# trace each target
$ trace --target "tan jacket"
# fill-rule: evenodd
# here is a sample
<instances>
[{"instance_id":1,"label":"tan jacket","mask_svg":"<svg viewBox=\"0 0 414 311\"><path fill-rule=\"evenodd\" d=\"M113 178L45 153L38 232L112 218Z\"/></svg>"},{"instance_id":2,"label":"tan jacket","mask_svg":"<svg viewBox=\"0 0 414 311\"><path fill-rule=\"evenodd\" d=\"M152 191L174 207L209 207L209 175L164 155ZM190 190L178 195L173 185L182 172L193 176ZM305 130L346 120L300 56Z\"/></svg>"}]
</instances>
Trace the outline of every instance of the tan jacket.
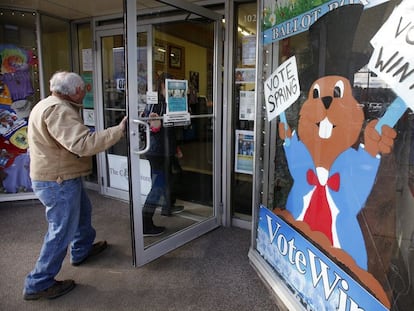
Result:
<instances>
[{"instance_id":1,"label":"tan jacket","mask_svg":"<svg viewBox=\"0 0 414 311\"><path fill-rule=\"evenodd\" d=\"M89 128L84 125L80 113L82 107L76 103L61 99L57 96L51 95L34 106L29 117L28 130L28 137L30 160L30 176L32 180L49 181L55 181L60 182L64 180L71 179L91 174L92 170L92 161L91 156L103 151L112 146L122 138L124 134L119 125L111 127L99 132L91 132Z\"/></svg>"}]
</instances>

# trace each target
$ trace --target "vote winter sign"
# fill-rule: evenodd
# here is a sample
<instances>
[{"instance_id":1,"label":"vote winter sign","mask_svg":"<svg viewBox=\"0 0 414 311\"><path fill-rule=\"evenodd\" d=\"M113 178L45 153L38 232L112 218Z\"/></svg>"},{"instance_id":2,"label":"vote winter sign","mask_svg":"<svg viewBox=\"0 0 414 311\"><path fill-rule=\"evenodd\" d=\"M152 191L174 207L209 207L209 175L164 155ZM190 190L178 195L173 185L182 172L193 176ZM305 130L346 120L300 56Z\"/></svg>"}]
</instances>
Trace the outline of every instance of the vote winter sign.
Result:
<instances>
[{"instance_id":1,"label":"vote winter sign","mask_svg":"<svg viewBox=\"0 0 414 311\"><path fill-rule=\"evenodd\" d=\"M385 124L393 127L398 120L407 108L414 109L414 101L412 100L414 95L414 1L404 0L393 12L389 18L379 30L370 42L374 49L369 63L368 68L375 73L388 84L399 97L391 104L386 113L381 119L376 127L379 132L381 131L381 126Z\"/></svg>"}]
</instances>

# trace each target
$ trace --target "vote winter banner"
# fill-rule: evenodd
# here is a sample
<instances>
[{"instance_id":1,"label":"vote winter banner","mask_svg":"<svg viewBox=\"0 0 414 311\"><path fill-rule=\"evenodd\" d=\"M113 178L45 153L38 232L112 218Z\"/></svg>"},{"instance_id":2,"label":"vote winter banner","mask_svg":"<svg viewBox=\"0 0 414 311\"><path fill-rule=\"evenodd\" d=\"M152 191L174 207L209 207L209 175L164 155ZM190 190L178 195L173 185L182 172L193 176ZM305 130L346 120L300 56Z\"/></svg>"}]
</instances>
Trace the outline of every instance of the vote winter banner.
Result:
<instances>
[{"instance_id":1,"label":"vote winter banner","mask_svg":"<svg viewBox=\"0 0 414 311\"><path fill-rule=\"evenodd\" d=\"M257 250L274 269L294 295L298 297L307 310L336 310L340 311L351 310L388 310L384 305L349 275L337 264L280 217L262 205L260 209L257 239Z\"/></svg>"}]
</instances>

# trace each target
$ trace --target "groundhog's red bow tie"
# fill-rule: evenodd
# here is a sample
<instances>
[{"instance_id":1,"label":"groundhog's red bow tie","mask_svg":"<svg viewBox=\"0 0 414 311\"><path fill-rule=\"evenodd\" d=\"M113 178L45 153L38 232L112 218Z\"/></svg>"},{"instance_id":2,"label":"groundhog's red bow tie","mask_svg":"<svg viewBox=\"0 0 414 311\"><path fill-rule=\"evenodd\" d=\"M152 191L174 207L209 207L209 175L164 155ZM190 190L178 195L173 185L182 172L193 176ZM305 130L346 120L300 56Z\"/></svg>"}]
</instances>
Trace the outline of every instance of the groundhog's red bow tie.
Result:
<instances>
[{"instance_id":1,"label":"groundhog's red bow tie","mask_svg":"<svg viewBox=\"0 0 414 311\"><path fill-rule=\"evenodd\" d=\"M313 170L307 170L307 180L309 184L316 186L311 198L309 205L304 217L304 221L309 224L310 228L314 231L319 231L325 234L333 245L332 230L332 217L326 195L326 184L331 190L337 191L339 190L340 182L340 178L339 173L336 173L330 177L325 185L321 185L316 175Z\"/></svg>"},{"instance_id":2,"label":"groundhog's red bow tie","mask_svg":"<svg viewBox=\"0 0 414 311\"><path fill-rule=\"evenodd\" d=\"M331 189L337 192L339 190L340 182L340 177L339 173L335 173L335 174L328 178L328 180L326 184ZM318 178L314 172L313 170L309 169L307 172L307 180L310 185L320 186L324 187L321 185L320 184Z\"/></svg>"}]
</instances>

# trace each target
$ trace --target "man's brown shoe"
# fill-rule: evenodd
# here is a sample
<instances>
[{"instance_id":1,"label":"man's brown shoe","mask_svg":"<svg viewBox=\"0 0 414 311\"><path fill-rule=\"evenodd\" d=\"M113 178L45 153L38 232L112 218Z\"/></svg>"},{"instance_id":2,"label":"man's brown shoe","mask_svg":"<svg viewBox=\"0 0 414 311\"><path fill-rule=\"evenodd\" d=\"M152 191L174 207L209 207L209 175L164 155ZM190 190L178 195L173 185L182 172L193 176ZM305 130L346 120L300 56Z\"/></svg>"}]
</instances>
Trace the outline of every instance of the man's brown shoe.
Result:
<instances>
[{"instance_id":1,"label":"man's brown shoe","mask_svg":"<svg viewBox=\"0 0 414 311\"><path fill-rule=\"evenodd\" d=\"M85 258L78 262L72 262L71 264L74 266L78 266L85 262L89 258L99 254L100 253L107 248L108 245L106 241L100 241L98 242L93 244L91 249L88 254Z\"/></svg>"},{"instance_id":2,"label":"man's brown shoe","mask_svg":"<svg viewBox=\"0 0 414 311\"><path fill-rule=\"evenodd\" d=\"M41 298L49 299L53 299L61 296L69 292L74 288L76 284L73 280L65 280L63 281L55 281L55 284L45 290L38 292L29 294L25 293L24 294L23 296L24 300L37 300Z\"/></svg>"}]
</instances>

